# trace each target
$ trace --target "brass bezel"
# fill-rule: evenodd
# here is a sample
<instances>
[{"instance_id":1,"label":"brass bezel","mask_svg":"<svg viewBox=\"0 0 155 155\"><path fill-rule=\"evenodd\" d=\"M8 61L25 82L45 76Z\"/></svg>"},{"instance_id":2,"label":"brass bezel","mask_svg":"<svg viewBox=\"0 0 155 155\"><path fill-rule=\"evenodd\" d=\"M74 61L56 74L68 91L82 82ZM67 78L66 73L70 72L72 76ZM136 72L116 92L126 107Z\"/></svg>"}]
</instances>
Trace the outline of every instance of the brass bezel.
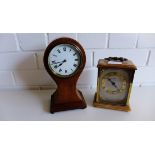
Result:
<instances>
[{"instance_id":1,"label":"brass bezel","mask_svg":"<svg viewBox=\"0 0 155 155\"><path fill-rule=\"evenodd\" d=\"M72 47L77 50L80 58L80 60L79 64L77 68L72 74L66 75L61 75L57 73L53 70L49 64L49 60L48 62L48 65L51 72L58 77L65 78L71 77L75 75L82 63L83 63L81 58L82 56L81 57L81 52L78 52L81 50L75 45L70 44L66 43L68 44L62 43L64 44L59 44L53 47L51 50L52 51L56 46L65 45ZM49 59L50 51L48 55L48 61Z\"/></svg>"},{"instance_id":2,"label":"brass bezel","mask_svg":"<svg viewBox=\"0 0 155 155\"><path fill-rule=\"evenodd\" d=\"M109 104L110 101L106 101L108 102L101 100L100 95L100 90L99 92L101 85L100 80L101 72L103 72L107 69L117 69L115 70L119 69L117 68L112 67L114 68L109 67L111 68L98 68L98 73L97 88L97 92L96 99L97 97L97 102L102 102L104 104ZM130 83L131 83L129 79L129 84L127 85L129 85L127 89L128 89L127 92L127 96L123 99L125 100L115 102L111 102L111 106L112 105L120 104L120 106L122 102L122 106L124 103L126 105L127 104L129 89L130 91ZM120 69L127 70L123 68L122 68L118 68Z\"/></svg>"},{"instance_id":3,"label":"brass bezel","mask_svg":"<svg viewBox=\"0 0 155 155\"><path fill-rule=\"evenodd\" d=\"M102 89L105 89L103 88L103 77L105 77L108 76L108 74L116 73L116 76L123 80L124 79L126 82L127 83L127 81L124 76L122 76L120 73L116 72L107 73L107 74L101 77L100 77L101 79L100 79L100 87L102 87ZM109 93L113 91L109 90ZM128 87L125 87L128 88ZM110 76L110 75L109 75ZM129 84L130 85L130 84ZM115 93L114 94L115 94Z\"/></svg>"},{"instance_id":4,"label":"brass bezel","mask_svg":"<svg viewBox=\"0 0 155 155\"><path fill-rule=\"evenodd\" d=\"M118 105L113 105L109 103L105 104L106 103L97 102L97 93L95 93L94 99L93 103L94 107L107 109L116 110L128 112L131 111L130 105L128 104L124 106Z\"/></svg>"}]
</instances>

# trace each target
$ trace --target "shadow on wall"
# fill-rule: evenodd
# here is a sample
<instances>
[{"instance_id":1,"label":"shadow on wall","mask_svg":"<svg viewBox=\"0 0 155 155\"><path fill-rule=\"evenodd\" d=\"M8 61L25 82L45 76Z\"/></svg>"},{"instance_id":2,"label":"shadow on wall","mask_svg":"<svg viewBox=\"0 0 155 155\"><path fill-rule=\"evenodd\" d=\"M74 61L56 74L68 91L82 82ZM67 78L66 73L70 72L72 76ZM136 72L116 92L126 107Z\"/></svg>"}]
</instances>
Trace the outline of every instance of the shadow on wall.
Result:
<instances>
[{"instance_id":1,"label":"shadow on wall","mask_svg":"<svg viewBox=\"0 0 155 155\"><path fill-rule=\"evenodd\" d=\"M31 89L30 92L32 95L36 96L36 99L38 99L41 101L43 108L45 111L49 111L50 99L50 95L54 90L51 91L51 93L49 93L49 90L48 90L44 92L50 94L48 95L38 95L41 93L37 92L40 90L51 89L55 89L56 87L56 85L54 81L53 81L45 70L46 69L38 69L37 64L34 64L35 61L34 62L30 62L31 59L32 61L32 57L34 57L34 61L36 57L36 54L32 53L27 57L26 58L21 60L22 61L18 61L18 63L15 67L15 69L13 72L14 77L15 79L16 87L20 89ZM38 91L34 91L34 90L38 90Z\"/></svg>"},{"instance_id":2,"label":"shadow on wall","mask_svg":"<svg viewBox=\"0 0 155 155\"><path fill-rule=\"evenodd\" d=\"M22 87L34 89L39 89L56 88L56 84L55 83L49 75L45 70L46 69L38 69L38 67L35 61L36 54L32 53L24 59L20 61L18 61L18 63L15 68L16 68L13 73L15 78L16 86L18 87ZM35 62L30 61L31 59L32 61L32 57L34 58L33 61Z\"/></svg>"}]
</instances>

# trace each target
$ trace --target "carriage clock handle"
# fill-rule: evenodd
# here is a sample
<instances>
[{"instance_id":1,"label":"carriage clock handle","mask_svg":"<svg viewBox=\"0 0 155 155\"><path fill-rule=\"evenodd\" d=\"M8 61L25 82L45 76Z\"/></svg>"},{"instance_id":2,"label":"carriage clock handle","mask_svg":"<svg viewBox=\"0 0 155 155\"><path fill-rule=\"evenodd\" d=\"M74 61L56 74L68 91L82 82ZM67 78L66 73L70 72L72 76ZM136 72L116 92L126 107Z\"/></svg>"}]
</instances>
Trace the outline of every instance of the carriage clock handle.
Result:
<instances>
[{"instance_id":1,"label":"carriage clock handle","mask_svg":"<svg viewBox=\"0 0 155 155\"><path fill-rule=\"evenodd\" d=\"M128 61L128 59L121 57L109 57L104 59L108 61L112 61L121 62Z\"/></svg>"}]
</instances>

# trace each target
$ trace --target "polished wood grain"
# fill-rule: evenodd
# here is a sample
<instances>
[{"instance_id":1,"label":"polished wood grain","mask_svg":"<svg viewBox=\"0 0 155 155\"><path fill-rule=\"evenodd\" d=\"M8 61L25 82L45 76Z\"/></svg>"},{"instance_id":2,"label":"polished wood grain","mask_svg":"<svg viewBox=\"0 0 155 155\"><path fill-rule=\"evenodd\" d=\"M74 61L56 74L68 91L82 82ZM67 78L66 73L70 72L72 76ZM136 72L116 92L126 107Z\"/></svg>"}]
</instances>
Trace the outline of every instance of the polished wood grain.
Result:
<instances>
[{"instance_id":1,"label":"polished wood grain","mask_svg":"<svg viewBox=\"0 0 155 155\"><path fill-rule=\"evenodd\" d=\"M86 61L85 51L84 50L80 43L73 39L69 38L59 38L50 43L46 49L44 55L44 60L43 58L45 68L49 74L57 84L57 88L54 94L52 94L51 99L51 105L50 112L52 113L60 111L63 111L75 109L82 109L86 108L86 103L82 94L83 93L76 89L77 80L78 80L80 75L84 68ZM76 72L72 76L66 77L60 77L53 73L50 69L48 64L48 60L49 54L54 47L61 44L69 44L75 46L78 50L80 54L81 58L81 62L79 67Z\"/></svg>"}]
</instances>

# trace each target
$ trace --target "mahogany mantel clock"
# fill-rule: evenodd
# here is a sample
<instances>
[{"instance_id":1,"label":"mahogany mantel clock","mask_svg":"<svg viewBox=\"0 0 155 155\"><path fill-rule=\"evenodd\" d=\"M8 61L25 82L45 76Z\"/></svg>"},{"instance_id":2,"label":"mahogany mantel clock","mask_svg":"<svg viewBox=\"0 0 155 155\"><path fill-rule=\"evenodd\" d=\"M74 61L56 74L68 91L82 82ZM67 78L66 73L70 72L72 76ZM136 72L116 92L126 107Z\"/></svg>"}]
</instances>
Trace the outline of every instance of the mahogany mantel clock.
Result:
<instances>
[{"instance_id":1,"label":"mahogany mantel clock","mask_svg":"<svg viewBox=\"0 0 155 155\"><path fill-rule=\"evenodd\" d=\"M52 113L56 112L61 111L76 109L82 109L86 108L86 104L84 98L82 94L79 90L76 89L76 84L79 77L84 68L86 60L86 58L85 53L83 48L76 40L69 38L59 38L50 43L46 49L44 55L44 65L47 71L52 78L53 78L57 85L57 89L51 97L51 103L50 112Z\"/></svg>"},{"instance_id":2,"label":"mahogany mantel clock","mask_svg":"<svg viewBox=\"0 0 155 155\"><path fill-rule=\"evenodd\" d=\"M94 102L94 106L104 108L118 110L126 111L130 111L129 101L130 93L134 76L135 70L136 70L136 66L129 60L125 58L119 57L121 58L115 57L108 57L110 58L101 59L99 60L98 65L98 75L97 88L97 92L95 95Z\"/></svg>"}]
</instances>

